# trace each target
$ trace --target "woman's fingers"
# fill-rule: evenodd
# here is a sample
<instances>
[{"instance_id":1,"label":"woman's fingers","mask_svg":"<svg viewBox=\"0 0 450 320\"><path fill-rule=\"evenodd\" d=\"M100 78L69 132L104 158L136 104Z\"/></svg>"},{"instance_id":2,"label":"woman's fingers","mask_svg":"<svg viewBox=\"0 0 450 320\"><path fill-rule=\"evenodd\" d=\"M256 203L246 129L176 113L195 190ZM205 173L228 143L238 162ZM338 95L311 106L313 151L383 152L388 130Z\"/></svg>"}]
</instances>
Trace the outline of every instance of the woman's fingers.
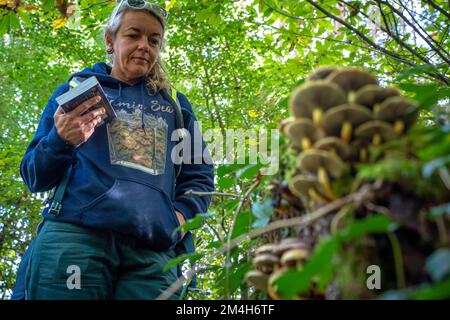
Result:
<instances>
[{"instance_id":1,"label":"woman's fingers","mask_svg":"<svg viewBox=\"0 0 450 320\"><path fill-rule=\"evenodd\" d=\"M70 112L68 113L75 116L79 116L81 115L91 107L99 102L102 99L98 96L96 96L86 101L80 105Z\"/></svg>"},{"instance_id":2,"label":"woman's fingers","mask_svg":"<svg viewBox=\"0 0 450 320\"><path fill-rule=\"evenodd\" d=\"M98 108L100 109L96 109L82 116L81 117L81 122L83 123L87 123L92 121L99 117L100 117L105 113L105 109L103 108Z\"/></svg>"},{"instance_id":3,"label":"woman's fingers","mask_svg":"<svg viewBox=\"0 0 450 320\"><path fill-rule=\"evenodd\" d=\"M64 113L61 107L62 106L58 106L58 107L54 115L57 116L63 115Z\"/></svg>"}]
</instances>

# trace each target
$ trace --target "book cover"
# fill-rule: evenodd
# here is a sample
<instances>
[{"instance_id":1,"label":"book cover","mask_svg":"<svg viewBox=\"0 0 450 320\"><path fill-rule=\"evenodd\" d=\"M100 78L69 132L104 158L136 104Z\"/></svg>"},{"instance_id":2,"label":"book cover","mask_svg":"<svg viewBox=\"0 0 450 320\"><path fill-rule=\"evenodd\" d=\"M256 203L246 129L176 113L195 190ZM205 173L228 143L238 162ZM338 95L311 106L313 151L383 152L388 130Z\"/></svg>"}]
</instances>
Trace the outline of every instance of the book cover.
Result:
<instances>
[{"instance_id":1,"label":"book cover","mask_svg":"<svg viewBox=\"0 0 450 320\"><path fill-rule=\"evenodd\" d=\"M56 100L61 107L64 112L66 113L71 111L86 101L96 96L100 96L101 100L96 104L92 106L82 114L88 113L95 109L103 107L106 111L106 113L103 117L103 121L98 125L100 125L106 122L109 122L116 118L116 114L105 94L102 87L95 76L92 76L82 82L75 87L71 89L67 92L56 98Z\"/></svg>"}]
</instances>

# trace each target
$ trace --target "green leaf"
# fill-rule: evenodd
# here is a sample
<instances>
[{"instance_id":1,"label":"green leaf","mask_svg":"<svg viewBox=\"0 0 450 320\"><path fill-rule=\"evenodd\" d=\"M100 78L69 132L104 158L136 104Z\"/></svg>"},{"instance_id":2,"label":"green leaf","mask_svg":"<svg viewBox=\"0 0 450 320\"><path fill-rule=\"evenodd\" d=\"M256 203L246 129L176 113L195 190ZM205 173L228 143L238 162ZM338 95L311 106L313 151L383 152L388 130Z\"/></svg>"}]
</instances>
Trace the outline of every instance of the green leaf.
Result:
<instances>
[{"instance_id":1,"label":"green leaf","mask_svg":"<svg viewBox=\"0 0 450 320\"><path fill-rule=\"evenodd\" d=\"M252 265L252 264L248 262L238 265L235 269L234 267L230 275L230 285L229 290L232 292L238 289L244 278L244 275L251 269Z\"/></svg>"},{"instance_id":2,"label":"green leaf","mask_svg":"<svg viewBox=\"0 0 450 320\"><path fill-rule=\"evenodd\" d=\"M349 241L360 237L370 233L378 233L392 231L392 227L394 226L391 222L386 216L382 215L373 215L361 221L357 221L353 223L346 228L338 234L340 241L348 242Z\"/></svg>"},{"instance_id":3,"label":"green leaf","mask_svg":"<svg viewBox=\"0 0 450 320\"><path fill-rule=\"evenodd\" d=\"M241 212L238 216L236 220L235 227L232 234L232 239L233 239L241 235L250 231L255 218L249 211L244 211L246 212Z\"/></svg>"},{"instance_id":4,"label":"green leaf","mask_svg":"<svg viewBox=\"0 0 450 320\"><path fill-rule=\"evenodd\" d=\"M213 212L207 212L209 213L199 214L195 215L195 217L186 221L186 223L181 226L177 227L173 232L175 233L180 230L185 231L190 231L196 229L197 229L203 226L207 218L208 218L215 215L215 213Z\"/></svg>"},{"instance_id":5,"label":"green leaf","mask_svg":"<svg viewBox=\"0 0 450 320\"><path fill-rule=\"evenodd\" d=\"M200 259L204 256L204 253L197 252L195 253L184 254L172 259L164 266L163 271L164 272L168 271L171 267L181 264L188 259L191 264L192 264L199 260Z\"/></svg>"},{"instance_id":6,"label":"green leaf","mask_svg":"<svg viewBox=\"0 0 450 320\"><path fill-rule=\"evenodd\" d=\"M445 299L449 299L450 297L450 278L446 280L446 281L429 286L427 286L422 289L418 290L413 294L413 298L419 300L430 300Z\"/></svg>"},{"instance_id":7,"label":"green leaf","mask_svg":"<svg viewBox=\"0 0 450 320\"><path fill-rule=\"evenodd\" d=\"M450 87L442 87L435 83L427 84L403 83L399 85L402 90L413 93L415 94L414 99L417 100L422 108L427 108L433 106L440 100L448 98L450 95Z\"/></svg>"},{"instance_id":8,"label":"green leaf","mask_svg":"<svg viewBox=\"0 0 450 320\"><path fill-rule=\"evenodd\" d=\"M0 36L2 36L8 32L10 24L10 15L6 13L4 13L0 20Z\"/></svg>"},{"instance_id":9,"label":"green leaf","mask_svg":"<svg viewBox=\"0 0 450 320\"><path fill-rule=\"evenodd\" d=\"M438 68L436 66L429 64L423 64L425 65L421 65L409 68L405 70L397 77L397 81L399 81L410 77L414 75L419 75L424 74L429 72L433 72L437 71Z\"/></svg>"},{"instance_id":10,"label":"green leaf","mask_svg":"<svg viewBox=\"0 0 450 320\"><path fill-rule=\"evenodd\" d=\"M13 29L19 29L20 27L20 23L18 18L15 12L12 11L11 10L9 15L10 17L10 27Z\"/></svg>"},{"instance_id":11,"label":"green leaf","mask_svg":"<svg viewBox=\"0 0 450 320\"><path fill-rule=\"evenodd\" d=\"M245 164L225 164L227 165L222 165L218 167L217 172L218 176L221 177L226 175L227 174L232 173L241 169L248 165Z\"/></svg>"},{"instance_id":12,"label":"green leaf","mask_svg":"<svg viewBox=\"0 0 450 320\"><path fill-rule=\"evenodd\" d=\"M236 172L236 178L239 179L253 179L256 177L260 170L262 166L262 164L251 164L241 169Z\"/></svg>"},{"instance_id":13,"label":"green leaf","mask_svg":"<svg viewBox=\"0 0 450 320\"><path fill-rule=\"evenodd\" d=\"M223 189L221 190L232 188L236 183L236 179L232 177L225 177L221 176L223 177L219 177L217 184L218 184L219 189Z\"/></svg>"}]
</instances>

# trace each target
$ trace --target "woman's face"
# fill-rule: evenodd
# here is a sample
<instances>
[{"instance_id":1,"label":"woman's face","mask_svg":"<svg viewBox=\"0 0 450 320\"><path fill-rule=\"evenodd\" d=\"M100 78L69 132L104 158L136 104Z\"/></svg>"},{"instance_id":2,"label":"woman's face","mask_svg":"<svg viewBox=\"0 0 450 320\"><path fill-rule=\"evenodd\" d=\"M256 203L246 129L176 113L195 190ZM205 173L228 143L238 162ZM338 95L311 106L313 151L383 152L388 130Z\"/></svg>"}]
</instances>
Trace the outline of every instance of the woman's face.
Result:
<instances>
[{"instance_id":1,"label":"woman's face","mask_svg":"<svg viewBox=\"0 0 450 320\"><path fill-rule=\"evenodd\" d=\"M158 19L146 11L127 11L122 18L121 25L113 40L107 32L106 37L106 44L114 49L111 75L119 79L129 83L133 83L140 78L146 75L152 69L156 62L159 54L163 35L163 29Z\"/></svg>"}]
</instances>

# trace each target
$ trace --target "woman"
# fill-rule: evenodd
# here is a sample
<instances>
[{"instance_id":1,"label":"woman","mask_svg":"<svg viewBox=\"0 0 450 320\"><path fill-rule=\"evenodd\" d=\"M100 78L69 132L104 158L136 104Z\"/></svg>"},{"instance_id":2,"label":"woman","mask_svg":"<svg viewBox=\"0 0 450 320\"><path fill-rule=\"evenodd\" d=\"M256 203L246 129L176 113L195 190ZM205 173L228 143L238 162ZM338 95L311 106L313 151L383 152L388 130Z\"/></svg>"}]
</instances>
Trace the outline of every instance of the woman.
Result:
<instances>
[{"instance_id":1,"label":"woman","mask_svg":"<svg viewBox=\"0 0 450 320\"><path fill-rule=\"evenodd\" d=\"M208 192L213 190L213 167L203 161L199 165L194 153L180 167L172 161L172 152L177 142L170 139L177 125L176 106L164 93L170 86L160 60L160 53L166 25L166 13L161 7L138 0L122 0L110 16L105 32L107 51L112 60L112 67L104 63L99 63L71 76L69 83L74 78L80 81L94 75L101 84L117 115L116 120L102 125L103 108L84 113L98 101L94 98L64 114L54 99L69 90L68 82L57 88L46 106L36 133L25 154L21 164L21 176L31 192L47 191L59 184L65 173L68 178L61 208L43 211L44 223L21 265L13 298L21 298L21 293L28 299L154 299L176 280L181 271L175 267L163 273L163 267L179 253L193 250L192 236L188 231L186 235L173 231L196 214L207 211L212 197L184 195L187 190ZM185 96L178 92L177 98L182 108L183 126L194 138L194 124L196 120L190 104Z\"/></svg>"}]
</instances>

